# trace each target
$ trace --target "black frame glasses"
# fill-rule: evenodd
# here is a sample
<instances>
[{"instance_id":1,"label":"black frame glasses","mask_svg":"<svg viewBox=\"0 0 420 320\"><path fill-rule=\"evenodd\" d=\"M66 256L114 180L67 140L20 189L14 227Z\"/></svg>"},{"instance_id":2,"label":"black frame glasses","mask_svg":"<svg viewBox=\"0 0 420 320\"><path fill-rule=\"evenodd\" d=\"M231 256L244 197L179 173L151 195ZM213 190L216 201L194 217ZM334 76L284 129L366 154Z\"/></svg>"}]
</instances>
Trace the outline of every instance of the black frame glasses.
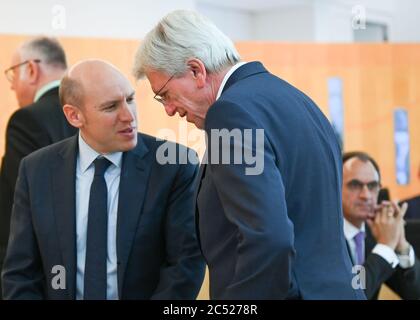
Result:
<instances>
[{"instance_id":1,"label":"black frame glasses","mask_svg":"<svg viewBox=\"0 0 420 320\"><path fill-rule=\"evenodd\" d=\"M166 86L174 77L174 75L172 75L166 82L157 92L154 96L153 98L157 101L164 105L165 105L166 101L166 98L159 95Z\"/></svg>"},{"instance_id":2,"label":"black frame glasses","mask_svg":"<svg viewBox=\"0 0 420 320\"><path fill-rule=\"evenodd\" d=\"M14 78L14 69L29 63L30 62L40 63L42 61L39 59L29 59L31 60L26 60L18 64L12 66L3 71L6 77L9 82L13 82Z\"/></svg>"}]
</instances>

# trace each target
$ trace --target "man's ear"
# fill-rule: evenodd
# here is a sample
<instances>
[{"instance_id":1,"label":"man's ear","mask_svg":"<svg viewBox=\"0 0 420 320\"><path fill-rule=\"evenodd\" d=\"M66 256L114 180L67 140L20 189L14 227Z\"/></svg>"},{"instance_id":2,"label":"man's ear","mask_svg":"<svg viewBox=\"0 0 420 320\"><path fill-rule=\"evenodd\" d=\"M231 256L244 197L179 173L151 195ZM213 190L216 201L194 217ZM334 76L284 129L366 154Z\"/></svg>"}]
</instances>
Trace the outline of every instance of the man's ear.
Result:
<instances>
[{"instance_id":1,"label":"man's ear","mask_svg":"<svg viewBox=\"0 0 420 320\"><path fill-rule=\"evenodd\" d=\"M27 70L29 82L31 84L36 84L38 81L40 76L41 76L40 72L40 68L39 63L37 63L33 61L29 61L27 68L29 70Z\"/></svg>"},{"instance_id":2,"label":"man's ear","mask_svg":"<svg viewBox=\"0 0 420 320\"><path fill-rule=\"evenodd\" d=\"M207 74L207 71L204 64L201 60L194 58L187 61L187 65L192 73L193 77L196 81L198 88L201 88L205 86Z\"/></svg>"},{"instance_id":3,"label":"man's ear","mask_svg":"<svg viewBox=\"0 0 420 320\"><path fill-rule=\"evenodd\" d=\"M67 120L72 127L80 128L83 126L84 122L84 118L82 113L78 107L69 104L65 104L63 107L63 111Z\"/></svg>"}]
</instances>

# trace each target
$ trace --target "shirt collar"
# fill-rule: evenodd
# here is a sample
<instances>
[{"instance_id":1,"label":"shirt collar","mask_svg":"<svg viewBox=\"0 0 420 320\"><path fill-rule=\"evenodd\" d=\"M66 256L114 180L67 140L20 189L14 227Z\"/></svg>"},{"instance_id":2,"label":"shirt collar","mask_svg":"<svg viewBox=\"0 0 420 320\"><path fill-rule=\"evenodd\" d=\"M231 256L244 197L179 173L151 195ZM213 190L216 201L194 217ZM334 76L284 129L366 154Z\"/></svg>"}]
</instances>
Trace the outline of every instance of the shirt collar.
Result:
<instances>
[{"instance_id":1,"label":"shirt collar","mask_svg":"<svg viewBox=\"0 0 420 320\"><path fill-rule=\"evenodd\" d=\"M344 233L347 240L352 240L356 235L357 234L362 231L365 232L365 224L363 223L360 229L355 226L348 221L344 218L343 224L344 228Z\"/></svg>"},{"instance_id":2,"label":"shirt collar","mask_svg":"<svg viewBox=\"0 0 420 320\"><path fill-rule=\"evenodd\" d=\"M106 154L101 154L96 151L87 144L82 137L80 131L78 136L79 146L79 157L81 172L84 173L98 156L102 156L109 160L113 164L117 167L121 169L122 159L122 152L117 152Z\"/></svg>"},{"instance_id":3,"label":"shirt collar","mask_svg":"<svg viewBox=\"0 0 420 320\"><path fill-rule=\"evenodd\" d=\"M51 82L50 82L45 85L38 90L35 95L34 102L36 102L48 91L52 89L60 86L61 80L56 80Z\"/></svg>"},{"instance_id":4,"label":"shirt collar","mask_svg":"<svg viewBox=\"0 0 420 320\"><path fill-rule=\"evenodd\" d=\"M236 64L226 73L226 74L224 77L222 82L219 88L216 99L217 100L219 99L222 93L224 87L230 76L240 67L245 64L247 63L245 62L240 62Z\"/></svg>"}]
</instances>

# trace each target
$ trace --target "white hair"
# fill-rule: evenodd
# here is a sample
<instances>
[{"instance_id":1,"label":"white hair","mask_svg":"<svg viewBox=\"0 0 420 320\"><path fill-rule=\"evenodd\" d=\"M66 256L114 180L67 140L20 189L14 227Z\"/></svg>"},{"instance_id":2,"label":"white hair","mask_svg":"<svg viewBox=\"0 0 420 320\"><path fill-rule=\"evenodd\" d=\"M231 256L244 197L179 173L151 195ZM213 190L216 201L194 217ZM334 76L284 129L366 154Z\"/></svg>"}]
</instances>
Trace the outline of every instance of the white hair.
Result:
<instances>
[{"instance_id":1,"label":"white hair","mask_svg":"<svg viewBox=\"0 0 420 320\"><path fill-rule=\"evenodd\" d=\"M133 74L136 79L142 79L148 70L158 71L173 75L179 75L184 74L187 69L187 61L192 58L196 58L202 61L209 73L218 73L226 68L235 64L240 61L240 57L232 41L224 34L209 20L203 16L193 11L181 10L177 10L168 14L158 23L156 27L149 32L141 43L136 53L133 70Z\"/></svg>"}]
</instances>

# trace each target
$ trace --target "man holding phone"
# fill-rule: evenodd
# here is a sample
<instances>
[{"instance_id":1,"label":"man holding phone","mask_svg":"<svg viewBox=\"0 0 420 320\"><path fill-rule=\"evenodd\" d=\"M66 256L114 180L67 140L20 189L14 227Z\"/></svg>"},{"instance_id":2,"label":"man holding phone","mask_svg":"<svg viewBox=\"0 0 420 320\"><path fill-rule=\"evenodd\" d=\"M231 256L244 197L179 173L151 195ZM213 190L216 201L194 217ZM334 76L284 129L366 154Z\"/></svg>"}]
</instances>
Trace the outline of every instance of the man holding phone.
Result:
<instances>
[{"instance_id":1,"label":"man holding phone","mask_svg":"<svg viewBox=\"0 0 420 320\"><path fill-rule=\"evenodd\" d=\"M343 189L342 193L344 220L344 231L347 242L348 249L354 265L361 265L365 275L364 288L367 299L377 299L381 285L385 283L404 299L420 299L420 262L415 256L414 249L406 240L404 228L404 216L407 209L407 203L400 206L396 202L384 201L378 205L377 201L381 184L379 166L368 154L361 152L344 153L343 160Z\"/></svg>"}]
</instances>

